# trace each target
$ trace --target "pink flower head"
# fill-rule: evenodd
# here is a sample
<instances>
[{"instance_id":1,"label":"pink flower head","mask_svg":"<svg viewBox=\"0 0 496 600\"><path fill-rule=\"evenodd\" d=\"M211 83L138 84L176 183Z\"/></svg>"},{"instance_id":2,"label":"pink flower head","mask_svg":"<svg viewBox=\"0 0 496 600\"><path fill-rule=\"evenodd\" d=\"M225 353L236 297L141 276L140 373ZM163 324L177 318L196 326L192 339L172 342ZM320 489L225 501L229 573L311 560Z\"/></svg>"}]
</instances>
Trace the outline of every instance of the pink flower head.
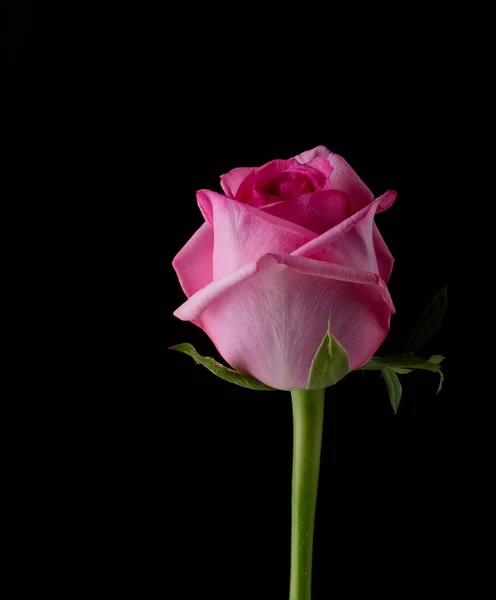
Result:
<instances>
[{"instance_id":1,"label":"pink flower head","mask_svg":"<svg viewBox=\"0 0 496 600\"><path fill-rule=\"evenodd\" d=\"M173 265L188 300L173 313L181 319L192 321L204 330L230 365L272 387L285 390L303 389L307 387L312 360L326 333L328 318L331 313L331 332L347 353L352 371L364 364L375 352L387 334L391 315L395 312L387 287L394 260L374 222L375 214L389 208L396 198L396 192L389 191L376 199L346 161L322 145L288 160L274 160L259 168L237 168L220 177L225 195L202 189L196 195L205 222L174 258Z\"/></svg>"}]
</instances>

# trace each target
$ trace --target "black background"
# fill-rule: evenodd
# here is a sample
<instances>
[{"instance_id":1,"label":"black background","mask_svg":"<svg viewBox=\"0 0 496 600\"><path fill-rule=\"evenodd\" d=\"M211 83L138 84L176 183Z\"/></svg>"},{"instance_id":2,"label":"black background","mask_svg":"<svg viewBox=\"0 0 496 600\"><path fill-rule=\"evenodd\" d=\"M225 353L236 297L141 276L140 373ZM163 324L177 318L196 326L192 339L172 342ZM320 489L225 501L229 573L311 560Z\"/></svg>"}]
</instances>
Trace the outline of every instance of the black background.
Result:
<instances>
[{"instance_id":1,"label":"black background","mask_svg":"<svg viewBox=\"0 0 496 600\"><path fill-rule=\"evenodd\" d=\"M16 91L30 110L30 124L47 132L46 115L65 115L75 147L93 143L79 168L82 189L95 172L108 178L88 202L100 209L108 232L127 244L120 254L113 249L107 267L125 259L142 292L128 283L125 321L120 303L109 306L129 328L140 343L125 346L140 365L140 383L129 399L124 384L106 386L102 398L97 394L80 416L90 422L84 447L71 464L72 475L86 483L67 501L83 508L72 514L66 543L88 544L84 570L71 584L81 588L97 575L135 584L142 593L179 586L170 597L288 598L292 429L290 396L282 392L252 392L222 382L184 356L166 350L172 344L189 341L203 354L219 357L202 331L171 316L184 299L170 262L203 221L194 196L201 187L220 191L219 176L236 166L257 166L275 158L289 158L320 143L345 157L376 196L392 188L399 193L394 206L375 219L396 260L389 288L397 311L391 322L391 332L378 354L401 352L427 303L448 280L448 255L445 237L450 200L445 193L441 171L448 143L439 128L442 115L431 86L437 75L419 53L409 62L397 60L390 46L374 61L364 52L343 69L344 55L351 55L350 43L339 46L334 38L317 42L274 33L274 23L265 23L255 41L244 18L227 39L216 14L195 14L196 30L184 14L168 19L159 11L125 21L127 27L104 27L94 14L97 52L79 44L55 43L49 34L58 28L29 2L6 2L1 6L2 60L21 86ZM443 584L442 559L450 542L447 505L453 469L451 419L453 414L447 318L425 352L446 355L444 389L436 396L437 375L415 372L403 377L403 399L397 415L392 412L384 383L376 372L352 374L327 393L314 555L314 600L365 593L433 592ZM68 132L49 130L64 139ZM60 28L70 38L73 31Z\"/></svg>"}]
</instances>

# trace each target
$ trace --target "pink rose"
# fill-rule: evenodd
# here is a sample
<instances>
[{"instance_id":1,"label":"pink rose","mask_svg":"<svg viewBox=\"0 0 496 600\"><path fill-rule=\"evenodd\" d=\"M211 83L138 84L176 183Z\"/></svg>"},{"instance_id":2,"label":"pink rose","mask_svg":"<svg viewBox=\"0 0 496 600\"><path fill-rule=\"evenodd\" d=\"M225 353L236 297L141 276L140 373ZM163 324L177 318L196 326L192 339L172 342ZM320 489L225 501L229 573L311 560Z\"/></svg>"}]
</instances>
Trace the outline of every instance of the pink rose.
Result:
<instances>
[{"instance_id":1,"label":"pink rose","mask_svg":"<svg viewBox=\"0 0 496 600\"><path fill-rule=\"evenodd\" d=\"M347 353L351 370L358 368L370 359L387 335L391 316L395 311L387 287L393 264L393 258L374 222L375 214L389 208L396 198L396 192L390 190L376 199L346 161L322 145L288 160L276 160L258 168L237 168L220 177L225 196L207 189L197 192L198 205L206 221L174 258L173 265L188 300L173 313L181 319L192 321L204 330L230 365L272 387L284 390L303 389L307 387L312 361L327 331L328 319L331 314L331 333Z\"/></svg>"}]
</instances>

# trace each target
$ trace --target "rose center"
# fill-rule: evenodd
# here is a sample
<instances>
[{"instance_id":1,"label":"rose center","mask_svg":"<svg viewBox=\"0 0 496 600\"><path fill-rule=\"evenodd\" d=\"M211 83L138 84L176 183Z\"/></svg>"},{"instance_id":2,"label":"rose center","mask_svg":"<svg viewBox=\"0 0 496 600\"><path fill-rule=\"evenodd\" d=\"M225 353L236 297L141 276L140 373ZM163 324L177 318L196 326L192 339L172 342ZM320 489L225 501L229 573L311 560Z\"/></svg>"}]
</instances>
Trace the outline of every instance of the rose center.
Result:
<instances>
[{"instance_id":1,"label":"rose center","mask_svg":"<svg viewBox=\"0 0 496 600\"><path fill-rule=\"evenodd\" d=\"M277 180L273 180L260 187L256 186L260 192L273 196L281 200L287 200L298 197L302 195L316 191L312 181L303 174L299 173L286 173L284 176Z\"/></svg>"}]
</instances>

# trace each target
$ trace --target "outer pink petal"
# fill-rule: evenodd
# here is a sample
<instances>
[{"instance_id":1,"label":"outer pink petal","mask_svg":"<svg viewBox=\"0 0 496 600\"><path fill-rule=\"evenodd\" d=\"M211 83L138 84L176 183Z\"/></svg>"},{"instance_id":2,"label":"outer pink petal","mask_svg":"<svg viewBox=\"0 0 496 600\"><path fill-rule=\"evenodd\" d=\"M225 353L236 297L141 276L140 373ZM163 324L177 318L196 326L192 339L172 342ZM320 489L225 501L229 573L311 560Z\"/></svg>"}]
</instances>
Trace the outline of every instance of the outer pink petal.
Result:
<instances>
[{"instance_id":1,"label":"outer pink petal","mask_svg":"<svg viewBox=\"0 0 496 600\"><path fill-rule=\"evenodd\" d=\"M319 146L295 157L298 162L305 164L319 157L325 157L333 168L327 184L327 189L336 189L344 192L350 197L354 212L362 208L373 201L374 197L372 193L344 158L337 154L331 152L324 146Z\"/></svg>"},{"instance_id":2,"label":"outer pink petal","mask_svg":"<svg viewBox=\"0 0 496 600\"><path fill-rule=\"evenodd\" d=\"M373 231L373 238L379 273L380 277L384 280L387 284L391 275L394 263L394 259L381 234L375 223L374 222Z\"/></svg>"},{"instance_id":3,"label":"outer pink petal","mask_svg":"<svg viewBox=\"0 0 496 600\"><path fill-rule=\"evenodd\" d=\"M378 275L387 272L389 259L386 255L387 249L382 239L383 246L374 233L374 217L376 213L385 210L391 206L397 195L395 191L388 191L376 200L320 236L294 251L292 255L306 257L347 266L356 269L369 271ZM379 256L376 255L376 241L379 252Z\"/></svg>"},{"instance_id":4,"label":"outer pink petal","mask_svg":"<svg viewBox=\"0 0 496 600\"><path fill-rule=\"evenodd\" d=\"M309 150L304 152L296 156L295 159L302 164L305 164L312 161L318 157L323 157L327 160L331 153L325 146L321 145Z\"/></svg>"},{"instance_id":5,"label":"outer pink petal","mask_svg":"<svg viewBox=\"0 0 496 600\"><path fill-rule=\"evenodd\" d=\"M175 270L182 288L188 298L212 282L213 278L213 259L214 237L212 228L205 222L196 232L174 258L172 264Z\"/></svg>"},{"instance_id":6,"label":"outer pink petal","mask_svg":"<svg viewBox=\"0 0 496 600\"><path fill-rule=\"evenodd\" d=\"M187 321L191 321L197 323L203 313L210 305L210 304L243 280L257 272L258 267L255 261L230 273L214 281L204 288L200 289L177 309L173 314L182 320Z\"/></svg>"},{"instance_id":7,"label":"outer pink petal","mask_svg":"<svg viewBox=\"0 0 496 600\"><path fill-rule=\"evenodd\" d=\"M351 213L347 195L336 190L325 190L305 195L287 202L276 202L260 208L262 212L270 214L302 226L319 234L323 233L349 217Z\"/></svg>"},{"instance_id":8,"label":"outer pink petal","mask_svg":"<svg viewBox=\"0 0 496 600\"><path fill-rule=\"evenodd\" d=\"M327 188L340 190L346 193L349 197L351 201L353 210L356 211L373 202L374 198L373 194L347 162L346 160L337 154L330 153L328 159L333 169L327 184Z\"/></svg>"},{"instance_id":9,"label":"outer pink petal","mask_svg":"<svg viewBox=\"0 0 496 600\"><path fill-rule=\"evenodd\" d=\"M227 197L231 198L235 198L235 195L241 183L255 168L251 167L243 167L239 168L235 168L226 174L221 175L220 180L221 186Z\"/></svg>"},{"instance_id":10,"label":"outer pink petal","mask_svg":"<svg viewBox=\"0 0 496 600\"><path fill-rule=\"evenodd\" d=\"M305 164L305 166L310 167L319 171L327 178L329 177L332 172L333 168L330 164L326 157L322 156L318 156L313 159Z\"/></svg>"},{"instance_id":11,"label":"outer pink petal","mask_svg":"<svg viewBox=\"0 0 496 600\"><path fill-rule=\"evenodd\" d=\"M193 320L205 330L228 363L273 387L286 390L306 388L312 360L325 334L330 310L331 314L331 331L347 351L352 369L359 367L371 357L382 342L389 328L390 315L395 311L387 289L378 276L304 258L277 254L263 256L258 262L244 267L201 290L175 311L175 315L184 320Z\"/></svg>"},{"instance_id":12,"label":"outer pink petal","mask_svg":"<svg viewBox=\"0 0 496 600\"><path fill-rule=\"evenodd\" d=\"M224 196L208 190L202 190L197 193L198 203L207 221L212 225L214 232L213 273L215 280L246 264L257 260L266 253L275 252L290 253L316 237L314 233L299 225L288 222L263 212L243 203L232 200Z\"/></svg>"}]
</instances>

